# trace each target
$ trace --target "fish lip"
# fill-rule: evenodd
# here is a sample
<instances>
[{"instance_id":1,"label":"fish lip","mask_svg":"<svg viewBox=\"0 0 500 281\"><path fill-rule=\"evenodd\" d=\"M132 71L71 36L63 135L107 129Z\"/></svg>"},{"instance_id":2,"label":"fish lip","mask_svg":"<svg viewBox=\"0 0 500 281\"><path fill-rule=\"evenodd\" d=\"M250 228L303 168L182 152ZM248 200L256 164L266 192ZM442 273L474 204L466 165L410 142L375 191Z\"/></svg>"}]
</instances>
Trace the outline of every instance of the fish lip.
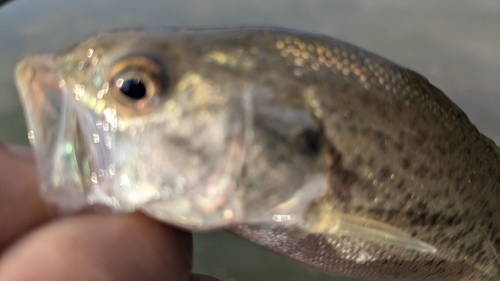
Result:
<instances>
[{"instance_id":1,"label":"fish lip","mask_svg":"<svg viewBox=\"0 0 500 281\"><path fill-rule=\"evenodd\" d=\"M68 95L64 86L64 81L58 72L59 62L59 57L51 54L37 54L26 57L17 64L15 71L15 80L21 99L28 128L28 138L34 150L40 178L42 195L47 201L56 203L62 212L78 210L85 206L86 202L82 180L82 170L74 163L78 153L84 153L85 148L77 150L74 146L76 142L76 112L70 108L71 104L68 100Z\"/></svg>"},{"instance_id":2,"label":"fish lip","mask_svg":"<svg viewBox=\"0 0 500 281\"><path fill-rule=\"evenodd\" d=\"M46 162L53 159L47 157L50 153L49 149L44 141L44 139L41 135L43 130L38 113L42 107L38 104L43 101L43 95L42 91L39 87L41 83L45 79L39 80L40 72L46 71L54 75L55 71L54 62L54 56L50 55L38 55L34 54L26 57L17 64L15 70L15 83L19 93L28 129L28 139L34 150L38 167L42 182L44 182L45 175L49 174L52 161ZM60 118L54 118L52 121L60 122ZM48 75L41 75L44 77L48 77Z\"/></svg>"}]
</instances>

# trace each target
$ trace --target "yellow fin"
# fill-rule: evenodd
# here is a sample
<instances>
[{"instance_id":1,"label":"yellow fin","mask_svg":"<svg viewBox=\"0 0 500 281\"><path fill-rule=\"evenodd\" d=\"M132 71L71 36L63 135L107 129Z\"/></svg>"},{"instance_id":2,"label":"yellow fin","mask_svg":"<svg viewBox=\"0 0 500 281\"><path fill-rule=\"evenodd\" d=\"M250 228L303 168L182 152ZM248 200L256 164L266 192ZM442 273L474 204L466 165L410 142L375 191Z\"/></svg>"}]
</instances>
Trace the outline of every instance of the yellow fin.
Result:
<instances>
[{"instance_id":1,"label":"yellow fin","mask_svg":"<svg viewBox=\"0 0 500 281\"><path fill-rule=\"evenodd\" d=\"M303 231L310 233L315 233L350 236L357 237L375 242L387 244L410 249L425 253L436 253L437 249L431 245L413 237L407 233L393 226L383 222L367 218L342 213L331 210L327 212L323 211L309 213L307 217L300 225Z\"/></svg>"}]
</instances>

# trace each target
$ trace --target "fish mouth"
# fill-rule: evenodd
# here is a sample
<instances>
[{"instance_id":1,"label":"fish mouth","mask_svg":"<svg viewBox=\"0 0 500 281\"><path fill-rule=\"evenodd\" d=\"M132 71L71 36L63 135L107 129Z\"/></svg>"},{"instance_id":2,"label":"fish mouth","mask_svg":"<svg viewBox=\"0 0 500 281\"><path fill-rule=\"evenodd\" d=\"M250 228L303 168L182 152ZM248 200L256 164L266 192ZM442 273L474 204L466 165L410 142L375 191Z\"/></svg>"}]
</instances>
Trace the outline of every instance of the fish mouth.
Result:
<instances>
[{"instance_id":1,"label":"fish mouth","mask_svg":"<svg viewBox=\"0 0 500 281\"><path fill-rule=\"evenodd\" d=\"M59 58L54 55L32 55L19 62L15 70L16 85L20 94L28 129L28 138L34 149L41 182L42 194L46 200L57 204L61 211L72 211L83 208L88 202L86 186L90 186L83 181L91 178L91 159L89 159L87 149L88 142L82 133L79 121L78 110L74 110L75 104L68 100L73 97L65 89L65 83L58 72Z\"/></svg>"}]
</instances>

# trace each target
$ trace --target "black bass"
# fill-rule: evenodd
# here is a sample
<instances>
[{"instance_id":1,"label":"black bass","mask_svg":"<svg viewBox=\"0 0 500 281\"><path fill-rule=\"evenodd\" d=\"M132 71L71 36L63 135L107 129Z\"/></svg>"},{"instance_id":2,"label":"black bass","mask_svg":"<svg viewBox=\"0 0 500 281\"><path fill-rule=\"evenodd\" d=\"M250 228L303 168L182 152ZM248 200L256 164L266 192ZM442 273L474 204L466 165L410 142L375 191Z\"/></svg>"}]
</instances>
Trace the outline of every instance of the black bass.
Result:
<instances>
[{"instance_id":1,"label":"black bass","mask_svg":"<svg viewBox=\"0 0 500 281\"><path fill-rule=\"evenodd\" d=\"M462 111L439 90L418 74L362 49L325 36L274 28L238 28L234 29L162 29L122 31L100 34L62 54L32 55L17 64L16 77L29 125L28 137L35 149L45 198L57 204L62 212L78 210L92 205L103 206L115 211L141 210L152 217L188 230L207 230L222 228L308 266L333 274L367 278L373 280L474 280L487 281L500 280L500 216L495 215L500 206L500 149L472 125Z\"/></svg>"}]
</instances>

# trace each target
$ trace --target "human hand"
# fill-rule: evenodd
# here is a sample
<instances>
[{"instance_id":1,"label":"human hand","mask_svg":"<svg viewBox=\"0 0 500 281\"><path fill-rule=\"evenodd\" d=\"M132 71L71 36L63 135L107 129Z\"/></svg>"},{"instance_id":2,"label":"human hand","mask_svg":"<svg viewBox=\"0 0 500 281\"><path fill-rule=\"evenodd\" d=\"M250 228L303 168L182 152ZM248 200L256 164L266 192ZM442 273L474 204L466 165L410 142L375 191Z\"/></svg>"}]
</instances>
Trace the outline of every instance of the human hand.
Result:
<instances>
[{"instance_id":1,"label":"human hand","mask_svg":"<svg viewBox=\"0 0 500 281\"><path fill-rule=\"evenodd\" d=\"M192 241L191 234L157 222L139 213L114 215L92 214L84 214L52 220L51 209L40 197L36 167L30 150L26 148L10 147L0 144L0 280L20 281L31 280L43 281L82 280L88 281L99 280L135 280L210 281L217 280L210 277L198 275L191 275L192 253Z\"/></svg>"}]
</instances>

